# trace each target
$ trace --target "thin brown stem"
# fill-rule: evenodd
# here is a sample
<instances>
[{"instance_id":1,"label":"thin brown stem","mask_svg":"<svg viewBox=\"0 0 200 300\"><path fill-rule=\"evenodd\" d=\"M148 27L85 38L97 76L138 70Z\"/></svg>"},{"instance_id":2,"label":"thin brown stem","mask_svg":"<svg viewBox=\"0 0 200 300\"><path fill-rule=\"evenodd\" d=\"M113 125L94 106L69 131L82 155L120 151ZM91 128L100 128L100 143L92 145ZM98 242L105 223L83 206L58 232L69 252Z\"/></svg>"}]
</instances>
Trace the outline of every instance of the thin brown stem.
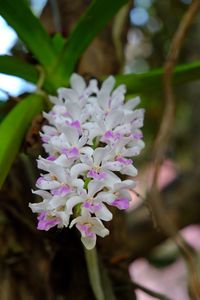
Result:
<instances>
[{"instance_id":1,"label":"thin brown stem","mask_svg":"<svg viewBox=\"0 0 200 300\"><path fill-rule=\"evenodd\" d=\"M192 22L200 7L200 0L194 0L183 17L172 41L169 53L164 66L164 75L163 79L165 100L165 104L162 121L157 136L154 147L154 159L155 169L153 177L153 182L149 199L150 199L149 204L150 210L152 214L154 223L168 236L172 238L179 248L182 255L189 269L191 277L190 278L190 286L193 299L200 299L200 288L198 276L196 268L196 264L193 253L181 236L177 231L176 227L168 217L162 203L161 196L156 185L161 165L163 161L171 136L172 131L175 118L175 103L172 82L172 74L177 62L181 48L187 32Z\"/></svg>"}]
</instances>

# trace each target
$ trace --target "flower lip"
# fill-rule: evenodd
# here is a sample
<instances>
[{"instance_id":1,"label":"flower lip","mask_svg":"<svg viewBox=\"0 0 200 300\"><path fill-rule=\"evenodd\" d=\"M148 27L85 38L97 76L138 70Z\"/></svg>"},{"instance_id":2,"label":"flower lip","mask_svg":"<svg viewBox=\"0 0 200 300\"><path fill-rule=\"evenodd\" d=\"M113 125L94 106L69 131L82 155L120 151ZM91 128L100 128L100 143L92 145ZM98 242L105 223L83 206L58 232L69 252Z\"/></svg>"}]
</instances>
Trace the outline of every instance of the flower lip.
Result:
<instances>
[{"instance_id":1,"label":"flower lip","mask_svg":"<svg viewBox=\"0 0 200 300\"><path fill-rule=\"evenodd\" d=\"M65 185L61 185L59 188L51 190L51 194L55 196L64 196L68 194L71 190L69 187L70 186Z\"/></svg>"},{"instance_id":2,"label":"flower lip","mask_svg":"<svg viewBox=\"0 0 200 300\"><path fill-rule=\"evenodd\" d=\"M121 210L128 209L129 207L129 199L127 198L118 198L114 200L111 204L112 205L117 207L117 208Z\"/></svg>"},{"instance_id":3,"label":"flower lip","mask_svg":"<svg viewBox=\"0 0 200 300\"><path fill-rule=\"evenodd\" d=\"M62 148L62 150L61 150L63 154L64 154L69 158L78 158L79 156L79 150L78 148L74 146L75 147L67 148Z\"/></svg>"},{"instance_id":4,"label":"flower lip","mask_svg":"<svg viewBox=\"0 0 200 300\"><path fill-rule=\"evenodd\" d=\"M101 140L102 142L106 142L106 143L120 140L123 136L120 132L113 132L112 130L108 130L108 132L107 130L103 136L102 136Z\"/></svg>"},{"instance_id":5,"label":"flower lip","mask_svg":"<svg viewBox=\"0 0 200 300\"><path fill-rule=\"evenodd\" d=\"M91 230L91 224L76 224L77 229L79 230L84 237L86 236L92 238L95 236L95 232L94 234Z\"/></svg>"},{"instance_id":6,"label":"flower lip","mask_svg":"<svg viewBox=\"0 0 200 300\"><path fill-rule=\"evenodd\" d=\"M97 180L101 180L106 178L107 176L106 172L98 171L97 171L93 169L91 170L87 173L87 176Z\"/></svg>"},{"instance_id":7,"label":"flower lip","mask_svg":"<svg viewBox=\"0 0 200 300\"><path fill-rule=\"evenodd\" d=\"M38 222L37 229L39 230L43 230L47 231L51 228L59 224L60 222L60 220L58 218L54 217L49 217L46 212L41 212L38 217L37 220L38 218Z\"/></svg>"},{"instance_id":8,"label":"flower lip","mask_svg":"<svg viewBox=\"0 0 200 300\"><path fill-rule=\"evenodd\" d=\"M131 165L132 164L132 160L131 159L127 159L122 156L117 156L115 160L123 164L124 165Z\"/></svg>"}]
</instances>

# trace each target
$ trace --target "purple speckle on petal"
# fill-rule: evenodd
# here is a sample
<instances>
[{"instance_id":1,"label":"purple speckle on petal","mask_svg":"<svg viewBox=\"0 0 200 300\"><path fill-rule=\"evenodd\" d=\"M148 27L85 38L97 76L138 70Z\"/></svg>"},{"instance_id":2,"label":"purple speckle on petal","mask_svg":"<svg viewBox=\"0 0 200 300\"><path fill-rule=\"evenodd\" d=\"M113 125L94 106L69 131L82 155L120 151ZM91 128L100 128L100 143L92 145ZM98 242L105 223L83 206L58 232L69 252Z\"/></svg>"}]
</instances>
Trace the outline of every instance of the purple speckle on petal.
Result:
<instances>
[{"instance_id":1,"label":"purple speckle on petal","mask_svg":"<svg viewBox=\"0 0 200 300\"><path fill-rule=\"evenodd\" d=\"M104 172L98 172L92 169L93 170L90 170L87 174L88 177L92 177L94 179L101 180L106 178L107 176L108 175Z\"/></svg>"},{"instance_id":2,"label":"purple speckle on petal","mask_svg":"<svg viewBox=\"0 0 200 300\"><path fill-rule=\"evenodd\" d=\"M95 204L90 203L90 202L87 201L83 203L83 207L87 209L92 213L94 213L102 208L102 204L101 203Z\"/></svg>"},{"instance_id":3,"label":"purple speckle on petal","mask_svg":"<svg viewBox=\"0 0 200 300\"><path fill-rule=\"evenodd\" d=\"M117 208L121 210L128 209L129 207L129 199L127 198L118 198L116 199L111 203L112 205L117 207Z\"/></svg>"},{"instance_id":4,"label":"purple speckle on petal","mask_svg":"<svg viewBox=\"0 0 200 300\"><path fill-rule=\"evenodd\" d=\"M43 181L44 181L46 180L42 177L39 177L36 182L36 185L41 185Z\"/></svg>"},{"instance_id":5,"label":"purple speckle on petal","mask_svg":"<svg viewBox=\"0 0 200 300\"><path fill-rule=\"evenodd\" d=\"M65 121L65 122L67 125L77 129L80 131L81 131L81 125L79 121L77 120L73 121L69 122L71 121Z\"/></svg>"},{"instance_id":6,"label":"purple speckle on petal","mask_svg":"<svg viewBox=\"0 0 200 300\"><path fill-rule=\"evenodd\" d=\"M91 209L92 208L92 204L91 203L86 201L87 202L84 202L82 206L87 209Z\"/></svg>"},{"instance_id":7,"label":"purple speckle on petal","mask_svg":"<svg viewBox=\"0 0 200 300\"><path fill-rule=\"evenodd\" d=\"M68 158L75 158L79 157L79 151L77 147L71 147L73 148L69 149L67 154Z\"/></svg>"},{"instance_id":8,"label":"purple speckle on petal","mask_svg":"<svg viewBox=\"0 0 200 300\"><path fill-rule=\"evenodd\" d=\"M104 142L108 143L109 142L115 142L121 139L122 138L122 134L118 132L114 132L111 130L108 131L102 136L101 141Z\"/></svg>"},{"instance_id":9,"label":"purple speckle on petal","mask_svg":"<svg viewBox=\"0 0 200 300\"><path fill-rule=\"evenodd\" d=\"M47 136L43 135L41 138L42 142L47 143L48 143L48 142L50 138Z\"/></svg>"},{"instance_id":10,"label":"purple speckle on petal","mask_svg":"<svg viewBox=\"0 0 200 300\"><path fill-rule=\"evenodd\" d=\"M96 204L94 204L92 208L92 212L94 213L102 208L102 204L100 203Z\"/></svg>"},{"instance_id":11,"label":"purple speckle on petal","mask_svg":"<svg viewBox=\"0 0 200 300\"><path fill-rule=\"evenodd\" d=\"M143 138L143 134L139 132L137 133L132 134L133 138L137 140L139 140Z\"/></svg>"},{"instance_id":12,"label":"purple speckle on petal","mask_svg":"<svg viewBox=\"0 0 200 300\"><path fill-rule=\"evenodd\" d=\"M121 156L119 156L116 158L116 162L117 161L123 164L124 165L128 165L132 164L132 160L131 159L127 159Z\"/></svg>"},{"instance_id":13,"label":"purple speckle on petal","mask_svg":"<svg viewBox=\"0 0 200 300\"><path fill-rule=\"evenodd\" d=\"M53 161L57 158L54 156L49 156L48 155L47 160L52 161Z\"/></svg>"},{"instance_id":14,"label":"purple speckle on petal","mask_svg":"<svg viewBox=\"0 0 200 300\"><path fill-rule=\"evenodd\" d=\"M77 119L76 121L72 121L70 125L75 128L80 129L81 127L80 123Z\"/></svg>"},{"instance_id":15,"label":"purple speckle on petal","mask_svg":"<svg viewBox=\"0 0 200 300\"><path fill-rule=\"evenodd\" d=\"M78 158L79 156L79 151L77 147L73 147L68 149L67 148L63 148L62 147L61 152L67 156L69 158Z\"/></svg>"},{"instance_id":16,"label":"purple speckle on petal","mask_svg":"<svg viewBox=\"0 0 200 300\"><path fill-rule=\"evenodd\" d=\"M91 238L95 236L95 233L91 232L91 226L86 224L76 224L77 229L81 232L83 236L91 237Z\"/></svg>"},{"instance_id":17,"label":"purple speckle on petal","mask_svg":"<svg viewBox=\"0 0 200 300\"><path fill-rule=\"evenodd\" d=\"M64 147L61 149L61 153L67 155L67 153L68 149Z\"/></svg>"},{"instance_id":18,"label":"purple speckle on petal","mask_svg":"<svg viewBox=\"0 0 200 300\"><path fill-rule=\"evenodd\" d=\"M66 195L71 191L69 187L66 185L62 185L62 186L56 189L51 190L52 195L57 196L62 196L62 197Z\"/></svg>"},{"instance_id":19,"label":"purple speckle on petal","mask_svg":"<svg viewBox=\"0 0 200 300\"><path fill-rule=\"evenodd\" d=\"M60 222L60 220L59 219L54 217L55 218L49 218L48 220L47 215L45 212L41 212L38 217L37 220L38 218L38 222L37 229L39 230L43 230L47 231L51 228L59 224Z\"/></svg>"}]
</instances>

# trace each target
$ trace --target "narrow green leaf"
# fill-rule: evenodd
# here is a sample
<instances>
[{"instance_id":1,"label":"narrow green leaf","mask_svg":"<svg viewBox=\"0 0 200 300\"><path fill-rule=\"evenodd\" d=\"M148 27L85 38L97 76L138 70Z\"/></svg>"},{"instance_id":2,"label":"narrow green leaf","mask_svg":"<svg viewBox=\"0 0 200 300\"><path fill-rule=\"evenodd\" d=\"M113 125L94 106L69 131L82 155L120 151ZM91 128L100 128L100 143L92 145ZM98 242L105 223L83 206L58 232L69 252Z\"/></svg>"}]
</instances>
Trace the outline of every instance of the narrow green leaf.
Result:
<instances>
[{"instance_id":1,"label":"narrow green leaf","mask_svg":"<svg viewBox=\"0 0 200 300\"><path fill-rule=\"evenodd\" d=\"M37 69L32 65L27 63L24 61L17 58L13 56L6 55L2 55L1 57L0 55L0 73L4 73L4 74L16 76L26 80L30 82L35 83L38 81L39 73Z\"/></svg>"},{"instance_id":2,"label":"narrow green leaf","mask_svg":"<svg viewBox=\"0 0 200 300\"><path fill-rule=\"evenodd\" d=\"M116 0L112 1L104 0L93 0L91 4L86 11L82 16L74 29L70 35L64 46L60 55L58 63L56 69L62 77L65 78L71 74L74 70L77 62L80 57L100 30L106 25L122 6L128 2L128 0Z\"/></svg>"},{"instance_id":3,"label":"narrow green leaf","mask_svg":"<svg viewBox=\"0 0 200 300\"><path fill-rule=\"evenodd\" d=\"M0 0L0 15L2 15L9 24L17 33L19 37L25 44L29 50L33 53L40 63L44 66L47 71L51 70L55 62L56 56L56 52L53 46L50 38L38 19L32 12L27 4L22 0L12 1L14 0Z\"/></svg>"},{"instance_id":4,"label":"narrow green leaf","mask_svg":"<svg viewBox=\"0 0 200 300\"><path fill-rule=\"evenodd\" d=\"M142 74L130 74L120 75L116 76L116 85L123 84L121 83L126 84L128 92L129 93L146 93L152 91L161 90L163 86L163 70L161 67L160 69L156 69ZM196 80L200 80L200 61L195 61L197 62L190 63L188 64L178 65L175 69L173 73L173 83L174 85L178 85L182 84Z\"/></svg>"},{"instance_id":5,"label":"narrow green leaf","mask_svg":"<svg viewBox=\"0 0 200 300\"><path fill-rule=\"evenodd\" d=\"M27 129L31 122L34 116L41 112L43 108L43 96L34 94L29 96L28 96L23 100L16 105L9 114L5 117L0 125L0 187L1 187L19 150L22 140L25 134Z\"/></svg>"},{"instance_id":6,"label":"narrow green leaf","mask_svg":"<svg viewBox=\"0 0 200 300\"><path fill-rule=\"evenodd\" d=\"M7 75L16 76L23 79L28 81L37 85L40 75L39 69L38 69L33 65L26 62L14 56L5 55L1 55L3 56L0 56L0 73L7 74ZM56 89L56 88L53 81L51 83L47 78L44 82L44 90L50 93L55 93Z\"/></svg>"},{"instance_id":7,"label":"narrow green leaf","mask_svg":"<svg viewBox=\"0 0 200 300\"><path fill-rule=\"evenodd\" d=\"M162 83L163 69L157 69L141 74L136 74L116 75L116 84L118 85L123 83L127 85L128 93L143 93L151 91L155 91L162 88ZM39 77L39 72L36 67L21 60L13 56L4 55L6 56L0 56L0 73L2 73L19 77L35 84L37 84ZM174 85L178 85L200 79L200 60L192 63L180 65L175 68L173 79ZM54 81L52 79L51 83L48 79L45 79L43 87L44 90L49 93L52 94L56 93L57 84L54 85ZM66 82L65 86L68 84Z\"/></svg>"},{"instance_id":8,"label":"narrow green leaf","mask_svg":"<svg viewBox=\"0 0 200 300\"><path fill-rule=\"evenodd\" d=\"M54 46L54 47L58 53L61 51L65 44L66 40L60 33L56 33L52 38L52 42Z\"/></svg>"}]
</instances>

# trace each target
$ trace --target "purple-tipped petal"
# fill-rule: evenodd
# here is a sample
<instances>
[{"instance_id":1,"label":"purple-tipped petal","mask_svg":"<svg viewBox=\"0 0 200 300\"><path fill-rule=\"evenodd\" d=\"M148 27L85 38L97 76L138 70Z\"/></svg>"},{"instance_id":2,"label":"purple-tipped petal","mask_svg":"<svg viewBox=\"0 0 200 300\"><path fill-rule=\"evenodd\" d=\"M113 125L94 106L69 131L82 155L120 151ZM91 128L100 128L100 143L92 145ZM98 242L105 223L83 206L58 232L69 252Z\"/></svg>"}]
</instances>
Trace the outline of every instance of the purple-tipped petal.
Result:
<instances>
[{"instance_id":1,"label":"purple-tipped petal","mask_svg":"<svg viewBox=\"0 0 200 300\"><path fill-rule=\"evenodd\" d=\"M91 228L90 224L76 224L77 229L80 231L83 236L86 236L91 238L95 236L95 233L91 232Z\"/></svg>"},{"instance_id":2,"label":"purple-tipped petal","mask_svg":"<svg viewBox=\"0 0 200 300\"><path fill-rule=\"evenodd\" d=\"M101 141L106 143L115 142L121 139L124 136L119 132L114 132L111 130L108 131L102 136Z\"/></svg>"},{"instance_id":3,"label":"purple-tipped petal","mask_svg":"<svg viewBox=\"0 0 200 300\"><path fill-rule=\"evenodd\" d=\"M43 213L40 213L37 219L38 219L38 223L37 228L39 230L43 230L47 231L51 228L59 224L60 222L61 221L57 218L46 219L47 217L46 213L45 212L41 212Z\"/></svg>"},{"instance_id":4,"label":"purple-tipped petal","mask_svg":"<svg viewBox=\"0 0 200 300\"><path fill-rule=\"evenodd\" d=\"M57 189L55 189L51 190L51 194L55 196L55 195L57 196L61 196L63 197L68 194L71 190L67 185L63 185Z\"/></svg>"},{"instance_id":5,"label":"purple-tipped petal","mask_svg":"<svg viewBox=\"0 0 200 300\"><path fill-rule=\"evenodd\" d=\"M52 161L56 160L56 157L54 156L49 156L48 155L47 160Z\"/></svg>"},{"instance_id":6,"label":"purple-tipped petal","mask_svg":"<svg viewBox=\"0 0 200 300\"><path fill-rule=\"evenodd\" d=\"M121 156L119 156L116 158L116 162L117 161L124 165L131 165L132 164L132 160L131 159L127 159Z\"/></svg>"},{"instance_id":7,"label":"purple-tipped petal","mask_svg":"<svg viewBox=\"0 0 200 300\"><path fill-rule=\"evenodd\" d=\"M36 185L41 185L42 183L42 182L46 181L41 175L36 181Z\"/></svg>"},{"instance_id":8,"label":"purple-tipped petal","mask_svg":"<svg viewBox=\"0 0 200 300\"><path fill-rule=\"evenodd\" d=\"M128 209L129 207L129 199L127 198L118 198L114 200L111 204L112 205L117 207L117 208L121 210Z\"/></svg>"},{"instance_id":9,"label":"purple-tipped petal","mask_svg":"<svg viewBox=\"0 0 200 300\"><path fill-rule=\"evenodd\" d=\"M133 138L137 140L139 140L143 138L143 134L139 132L137 133L132 134Z\"/></svg>"},{"instance_id":10,"label":"purple-tipped petal","mask_svg":"<svg viewBox=\"0 0 200 300\"><path fill-rule=\"evenodd\" d=\"M61 150L63 154L64 154L69 158L78 158L79 156L79 149L77 147L73 147L68 149L66 148L62 148L62 150Z\"/></svg>"},{"instance_id":11,"label":"purple-tipped petal","mask_svg":"<svg viewBox=\"0 0 200 300\"><path fill-rule=\"evenodd\" d=\"M87 209L92 213L94 213L102 208L102 204L101 203L95 204L91 204L93 203L87 201L83 203L82 207L83 207Z\"/></svg>"},{"instance_id":12,"label":"purple-tipped petal","mask_svg":"<svg viewBox=\"0 0 200 300\"><path fill-rule=\"evenodd\" d=\"M92 169L93 170L90 170L87 174L88 177L92 177L93 179L100 180L105 179L107 175L105 172L98 172Z\"/></svg>"}]
</instances>

